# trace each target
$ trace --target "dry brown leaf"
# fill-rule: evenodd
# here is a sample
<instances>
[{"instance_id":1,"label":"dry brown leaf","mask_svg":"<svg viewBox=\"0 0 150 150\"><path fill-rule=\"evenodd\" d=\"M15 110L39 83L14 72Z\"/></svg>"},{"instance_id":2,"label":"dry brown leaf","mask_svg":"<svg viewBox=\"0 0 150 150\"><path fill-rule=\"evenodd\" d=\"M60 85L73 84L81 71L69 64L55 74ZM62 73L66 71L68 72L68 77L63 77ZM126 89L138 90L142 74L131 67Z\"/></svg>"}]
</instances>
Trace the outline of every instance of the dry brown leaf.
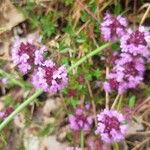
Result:
<instances>
[{"instance_id":1,"label":"dry brown leaf","mask_svg":"<svg viewBox=\"0 0 150 150\"><path fill-rule=\"evenodd\" d=\"M142 123L142 118L141 117L137 117L137 121L139 122L131 121L129 124L128 133L127 134L129 135L137 132L140 131L144 130L144 127Z\"/></svg>"},{"instance_id":2,"label":"dry brown leaf","mask_svg":"<svg viewBox=\"0 0 150 150\"><path fill-rule=\"evenodd\" d=\"M31 127L26 129L25 130L24 135L23 142L25 149L30 150L66 150L64 149L68 146L65 144L60 143L56 140L56 136L51 136L39 137L34 134L31 130L32 130Z\"/></svg>"},{"instance_id":3,"label":"dry brown leaf","mask_svg":"<svg viewBox=\"0 0 150 150\"><path fill-rule=\"evenodd\" d=\"M20 13L10 1L11 0L0 0L0 30L1 28L0 33L2 33L8 30L11 30L13 27L22 22L26 19L25 18L22 13Z\"/></svg>"},{"instance_id":4,"label":"dry brown leaf","mask_svg":"<svg viewBox=\"0 0 150 150\"><path fill-rule=\"evenodd\" d=\"M55 136L48 136L50 137L46 137L41 141L40 148L37 150L46 150L44 149L51 150L66 150L64 149L68 146L67 145L60 143L57 141Z\"/></svg>"},{"instance_id":5,"label":"dry brown leaf","mask_svg":"<svg viewBox=\"0 0 150 150\"><path fill-rule=\"evenodd\" d=\"M0 110L1 112L4 108L4 103L0 101ZM1 99L0 98L0 100L1 100Z\"/></svg>"},{"instance_id":6,"label":"dry brown leaf","mask_svg":"<svg viewBox=\"0 0 150 150\"><path fill-rule=\"evenodd\" d=\"M26 127L25 126L25 118L23 114L21 113L19 113L14 119L14 123L17 127L22 128Z\"/></svg>"},{"instance_id":7,"label":"dry brown leaf","mask_svg":"<svg viewBox=\"0 0 150 150\"><path fill-rule=\"evenodd\" d=\"M5 60L9 61L10 57L9 56L9 49L10 41L6 40L2 40L4 41L0 40L0 58L1 60Z\"/></svg>"},{"instance_id":8,"label":"dry brown leaf","mask_svg":"<svg viewBox=\"0 0 150 150\"><path fill-rule=\"evenodd\" d=\"M57 109L58 109L61 104L61 99L57 98L55 99L48 99L46 102L44 107L43 108L43 114L47 116L49 116L51 112L56 110Z\"/></svg>"}]
</instances>

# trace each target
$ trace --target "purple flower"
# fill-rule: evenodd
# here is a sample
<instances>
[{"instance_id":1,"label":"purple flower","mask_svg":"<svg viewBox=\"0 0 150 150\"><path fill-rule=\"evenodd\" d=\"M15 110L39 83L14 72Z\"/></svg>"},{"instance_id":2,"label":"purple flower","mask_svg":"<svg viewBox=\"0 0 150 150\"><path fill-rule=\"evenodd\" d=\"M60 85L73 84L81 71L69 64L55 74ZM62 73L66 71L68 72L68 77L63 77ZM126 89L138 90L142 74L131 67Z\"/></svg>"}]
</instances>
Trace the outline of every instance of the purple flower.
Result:
<instances>
[{"instance_id":1,"label":"purple flower","mask_svg":"<svg viewBox=\"0 0 150 150\"><path fill-rule=\"evenodd\" d=\"M65 66L63 65L59 67L52 61L50 60L46 60L44 63L35 70L32 76L32 83L37 89L41 89L45 91L46 92L50 92L51 94L55 94L57 92L61 90L66 86L68 82L67 71Z\"/></svg>"},{"instance_id":2,"label":"purple flower","mask_svg":"<svg viewBox=\"0 0 150 150\"><path fill-rule=\"evenodd\" d=\"M7 107L5 110L0 112L0 119L4 119L12 113L14 109L11 107Z\"/></svg>"},{"instance_id":3,"label":"purple flower","mask_svg":"<svg viewBox=\"0 0 150 150\"><path fill-rule=\"evenodd\" d=\"M12 52L12 58L13 62L18 68L21 73L25 74L29 72L35 64L36 65L41 65L44 59L43 53L48 50L47 49L44 45L39 46L35 45L36 39L35 41L35 37L31 36L30 36L25 39L22 39L17 37L14 41L12 45L12 49L11 54Z\"/></svg>"},{"instance_id":4,"label":"purple flower","mask_svg":"<svg viewBox=\"0 0 150 150\"><path fill-rule=\"evenodd\" d=\"M77 147L68 147L64 150L83 150L81 148Z\"/></svg>"},{"instance_id":5,"label":"purple flower","mask_svg":"<svg viewBox=\"0 0 150 150\"><path fill-rule=\"evenodd\" d=\"M97 149L100 150L107 150L107 148L106 143L101 143L103 142L99 139L89 139L87 143L88 149L89 150L97 150ZM100 149L98 149L98 148L99 148Z\"/></svg>"},{"instance_id":6,"label":"purple flower","mask_svg":"<svg viewBox=\"0 0 150 150\"><path fill-rule=\"evenodd\" d=\"M103 37L105 41L114 41L118 40L118 38L122 37L126 32L127 23L126 19L120 16L115 17L108 13L107 12L104 18L104 20L101 24L100 29Z\"/></svg>"},{"instance_id":7,"label":"purple flower","mask_svg":"<svg viewBox=\"0 0 150 150\"><path fill-rule=\"evenodd\" d=\"M147 30L142 26L140 26L136 31L132 31L131 29L128 30L128 34L124 35L121 39L121 44L122 52L127 52L135 56L140 55L146 58L149 58L150 57L150 53L148 49L149 47L150 49L150 32Z\"/></svg>"},{"instance_id":8,"label":"purple flower","mask_svg":"<svg viewBox=\"0 0 150 150\"><path fill-rule=\"evenodd\" d=\"M91 109L91 105L88 101L85 105L85 108L87 111Z\"/></svg>"},{"instance_id":9,"label":"purple flower","mask_svg":"<svg viewBox=\"0 0 150 150\"><path fill-rule=\"evenodd\" d=\"M84 110L80 108L77 108L75 113L74 115L70 115L69 118L70 128L74 131L81 131L79 130L89 131L91 128L91 126L93 122L93 118L90 116L86 115L86 112L82 111Z\"/></svg>"},{"instance_id":10,"label":"purple flower","mask_svg":"<svg viewBox=\"0 0 150 150\"><path fill-rule=\"evenodd\" d=\"M113 90L117 91L121 94L127 91L128 89L135 88L143 81L144 72L145 70L144 61L141 57L135 56L125 53L121 53L120 56L120 58L116 60L114 65L112 69L107 78L109 80L105 82L104 83L104 87L105 91L110 92Z\"/></svg>"},{"instance_id":11,"label":"purple flower","mask_svg":"<svg viewBox=\"0 0 150 150\"><path fill-rule=\"evenodd\" d=\"M114 110L103 109L105 110L103 111L99 114L97 116L98 121L98 125L96 130L96 134L100 134L102 140L107 143L111 143L118 142L124 139L125 137L125 135L127 131L128 125L127 127L126 121L123 115L120 113Z\"/></svg>"},{"instance_id":12,"label":"purple flower","mask_svg":"<svg viewBox=\"0 0 150 150\"><path fill-rule=\"evenodd\" d=\"M0 119L3 119L5 116L5 112L0 112Z\"/></svg>"},{"instance_id":13,"label":"purple flower","mask_svg":"<svg viewBox=\"0 0 150 150\"><path fill-rule=\"evenodd\" d=\"M0 77L0 83L5 84L7 84L8 80L9 79L5 78Z\"/></svg>"}]
</instances>

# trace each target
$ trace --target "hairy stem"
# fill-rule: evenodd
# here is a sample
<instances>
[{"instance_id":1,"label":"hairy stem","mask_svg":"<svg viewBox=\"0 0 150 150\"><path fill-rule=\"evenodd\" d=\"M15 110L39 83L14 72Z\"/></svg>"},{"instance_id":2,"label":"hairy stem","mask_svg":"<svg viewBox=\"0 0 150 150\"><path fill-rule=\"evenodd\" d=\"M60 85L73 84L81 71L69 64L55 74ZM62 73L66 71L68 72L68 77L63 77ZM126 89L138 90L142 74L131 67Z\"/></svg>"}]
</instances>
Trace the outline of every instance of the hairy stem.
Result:
<instances>
[{"instance_id":1,"label":"hairy stem","mask_svg":"<svg viewBox=\"0 0 150 150\"><path fill-rule=\"evenodd\" d=\"M26 100L20 105L6 118L5 119L0 125L0 131L14 118L17 114L32 102L40 95L41 95L43 91L41 90L37 90L33 95ZM89 58L95 55L104 49L110 46L113 43L108 43L106 44L105 44L100 47L99 47L85 56L83 57L69 68L68 71L69 72L81 64ZM20 81L13 78L12 75L2 70L0 70L0 75L4 76L11 80L12 83L13 81L13 83L21 86L22 88L22 83ZM83 145L84 147L84 137L82 140Z\"/></svg>"},{"instance_id":2,"label":"hairy stem","mask_svg":"<svg viewBox=\"0 0 150 150\"><path fill-rule=\"evenodd\" d=\"M119 150L119 145L116 143L114 143L113 146L113 150Z\"/></svg>"},{"instance_id":3,"label":"hairy stem","mask_svg":"<svg viewBox=\"0 0 150 150\"><path fill-rule=\"evenodd\" d=\"M0 131L14 118L17 114L32 102L40 95L41 95L43 91L41 90L37 90L33 95L26 100L13 111L0 125Z\"/></svg>"},{"instance_id":4,"label":"hairy stem","mask_svg":"<svg viewBox=\"0 0 150 150\"><path fill-rule=\"evenodd\" d=\"M19 81L21 80L15 79L15 75L13 75L4 71L5 70L0 69L0 75L5 78L8 78L11 82L12 83L21 87L21 88L25 88L25 84L27 84L22 81L23 82ZM28 84L28 86L29 86L29 85Z\"/></svg>"},{"instance_id":5,"label":"hairy stem","mask_svg":"<svg viewBox=\"0 0 150 150\"><path fill-rule=\"evenodd\" d=\"M105 105L106 109L109 109L109 94L106 90L105 94L106 100ZM109 73L109 68L110 67L106 66L106 79L108 77Z\"/></svg>"},{"instance_id":6,"label":"hairy stem","mask_svg":"<svg viewBox=\"0 0 150 150\"><path fill-rule=\"evenodd\" d=\"M105 44L99 47L93 51L83 57L74 64L69 68L68 67L68 72L69 72L73 69L81 64L89 58L97 54L98 53L99 53L104 49L110 46L112 43L108 43L106 44Z\"/></svg>"},{"instance_id":7,"label":"hairy stem","mask_svg":"<svg viewBox=\"0 0 150 150\"><path fill-rule=\"evenodd\" d=\"M113 104L112 105L111 109L114 109L116 105L118 102L120 95L118 94L115 99Z\"/></svg>"},{"instance_id":8,"label":"hairy stem","mask_svg":"<svg viewBox=\"0 0 150 150\"><path fill-rule=\"evenodd\" d=\"M89 92L89 94L91 98L92 107L94 116L95 125L97 125L96 112L96 108L93 95L91 87L89 81L86 81Z\"/></svg>"},{"instance_id":9,"label":"hairy stem","mask_svg":"<svg viewBox=\"0 0 150 150\"><path fill-rule=\"evenodd\" d=\"M84 150L84 132L85 131L81 130L80 141L80 145L82 150Z\"/></svg>"},{"instance_id":10,"label":"hairy stem","mask_svg":"<svg viewBox=\"0 0 150 150\"><path fill-rule=\"evenodd\" d=\"M123 96L124 95L121 95L118 103L117 110L120 110L122 104Z\"/></svg>"}]
</instances>

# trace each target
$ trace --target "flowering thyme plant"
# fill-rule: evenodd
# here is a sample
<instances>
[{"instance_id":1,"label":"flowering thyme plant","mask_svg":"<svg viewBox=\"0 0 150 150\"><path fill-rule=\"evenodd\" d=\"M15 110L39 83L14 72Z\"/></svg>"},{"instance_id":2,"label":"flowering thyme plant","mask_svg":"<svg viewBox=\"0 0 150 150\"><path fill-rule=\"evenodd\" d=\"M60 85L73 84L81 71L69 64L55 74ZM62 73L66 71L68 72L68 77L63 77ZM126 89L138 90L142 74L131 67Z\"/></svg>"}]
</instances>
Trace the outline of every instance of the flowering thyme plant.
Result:
<instances>
[{"instance_id":1,"label":"flowering thyme plant","mask_svg":"<svg viewBox=\"0 0 150 150\"><path fill-rule=\"evenodd\" d=\"M63 55L67 57L77 56L76 61L69 59L61 61L54 58L49 51L49 47L43 44L41 40L39 40L38 36L28 36L25 38L16 37L13 41L11 47L11 55L12 61L16 68L23 76L27 75L28 77L27 81L32 84L36 91L33 95L23 102L16 109L10 108L0 112L0 118L2 122L0 126L1 131L23 108L27 106L37 98L39 98L44 91L49 96L59 95L63 101L63 114L67 129L66 138L69 142L66 150L84 150L85 146L89 150L100 150L98 149L106 150L113 146L115 147L120 142L126 139L127 132L130 126L134 109L130 109L131 116L127 118L127 114L123 113L123 109L127 107L127 101L132 92L133 91L141 88L144 80L145 72L150 61L150 31L145 27L141 25L137 26L136 29L132 29L132 26L129 26L126 18L121 15L117 16L107 13L105 15L103 20L100 25L100 30L102 39L105 44L86 54L86 51L81 51L82 47L88 49L88 44L84 44L81 36L77 43L83 43L79 47L79 52L72 55L72 50ZM21 85L21 81L18 81L14 76L0 69L0 80L5 79L10 80L15 84ZM97 54L102 55L100 64L95 62L96 57L92 59L90 58ZM113 44L117 44L117 48L113 48ZM93 83L97 83L96 87ZM57 48L60 47L61 43ZM89 63L84 63L86 61ZM149 99L145 101L148 102Z\"/></svg>"}]
</instances>

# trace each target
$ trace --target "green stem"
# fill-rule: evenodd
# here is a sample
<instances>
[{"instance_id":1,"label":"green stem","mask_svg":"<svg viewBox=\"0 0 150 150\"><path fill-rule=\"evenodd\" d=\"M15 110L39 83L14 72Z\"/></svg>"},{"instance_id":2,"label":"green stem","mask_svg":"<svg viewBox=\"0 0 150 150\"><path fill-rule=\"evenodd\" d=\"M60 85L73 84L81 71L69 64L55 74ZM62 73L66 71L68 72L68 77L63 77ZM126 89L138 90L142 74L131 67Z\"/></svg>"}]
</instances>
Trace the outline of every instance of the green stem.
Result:
<instances>
[{"instance_id":1,"label":"green stem","mask_svg":"<svg viewBox=\"0 0 150 150\"><path fill-rule=\"evenodd\" d=\"M119 150L119 147L117 143L114 143L113 146L113 150Z\"/></svg>"},{"instance_id":2,"label":"green stem","mask_svg":"<svg viewBox=\"0 0 150 150\"><path fill-rule=\"evenodd\" d=\"M81 130L80 141L80 146L82 150L84 150L84 132L85 131Z\"/></svg>"},{"instance_id":3,"label":"green stem","mask_svg":"<svg viewBox=\"0 0 150 150\"><path fill-rule=\"evenodd\" d=\"M119 101L117 108L118 112L120 109L122 104L123 96L124 95L121 95Z\"/></svg>"},{"instance_id":4,"label":"green stem","mask_svg":"<svg viewBox=\"0 0 150 150\"><path fill-rule=\"evenodd\" d=\"M5 119L0 125L0 131L14 118L17 114L18 113L27 106L35 99L40 95L41 95L43 91L39 90L37 90L33 95L26 100L20 105L6 118ZM89 58L95 55L104 49L110 46L113 43L108 43L106 44L105 44L91 52L82 58L74 64L68 69L68 73L69 72L73 69L81 64ZM20 81L13 78L12 75L11 75L4 71L0 69L0 75L4 76L8 78L14 83L22 87L22 83ZM82 137L81 135L81 147L85 148L84 147L84 135L85 134L81 133Z\"/></svg>"},{"instance_id":5,"label":"green stem","mask_svg":"<svg viewBox=\"0 0 150 150\"><path fill-rule=\"evenodd\" d=\"M23 83L19 80L15 79L15 76L4 71L5 70L0 69L0 75L4 77L5 78L11 79L10 80L11 82L16 85L20 86L21 88L25 88L25 83Z\"/></svg>"},{"instance_id":6,"label":"green stem","mask_svg":"<svg viewBox=\"0 0 150 150\"><path fill-rule=\"evenodd\" d=\"M118 102L120 95L118 94L115 99L112 105L111 109L114 109Z\"/></svg>"},{"instance_id":7,"label":"green stem","mask_svg":"<svg viewBox=\"0 0 150 150\"><path fill-rule=\"evenodd\" d=\"M108 43L106 44L105 44L99 47L93 51L83 57L69 68L68 71L69 72L74 69L74 68L78 66L88 59L89 58L97 54L98 53L99 53L104 49L110 46L112 43Z\"/></svg>"},{"instance_id":8,"label":"green stem","mask_svg":"<svg viewBox=\"0 0 150 150\"><path fill-rule=\"evenodd\" d=\"M18 113L32 102L40 95L41 95L43 91L41 90L37 90L33 95L26 100L20 105L6 118L5 119L0 125L0 131L15 117Z\"/></svg>"}]
</instances>

